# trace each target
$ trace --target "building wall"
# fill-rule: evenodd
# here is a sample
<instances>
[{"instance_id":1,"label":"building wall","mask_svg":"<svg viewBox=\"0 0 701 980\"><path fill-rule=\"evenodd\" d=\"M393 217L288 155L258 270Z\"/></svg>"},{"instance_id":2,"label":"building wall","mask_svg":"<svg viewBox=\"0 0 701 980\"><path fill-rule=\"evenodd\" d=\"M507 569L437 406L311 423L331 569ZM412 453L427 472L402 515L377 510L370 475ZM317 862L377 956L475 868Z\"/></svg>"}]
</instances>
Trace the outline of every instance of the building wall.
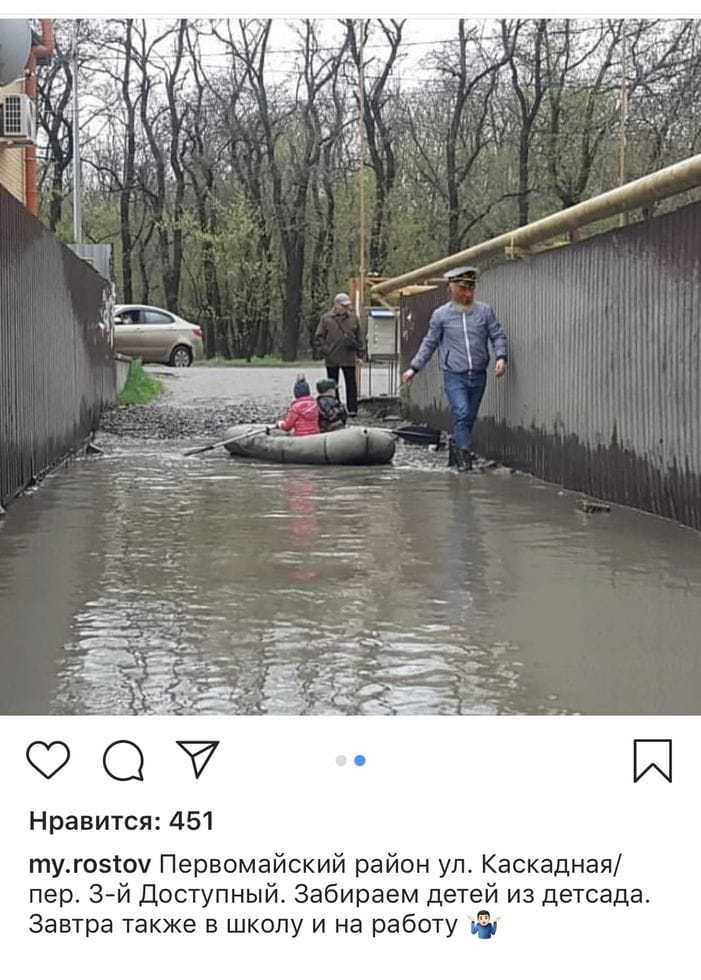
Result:
<instances>
[{"instance_id":1,"label":"building wall","mask_svg":"<svg viewBox=\"0 0 701 980\"><path fill-rule=\"evenodd\" d=\"M115 364L112 353L111 285L60 241L0 186L0 505L6 502L85 441L98 425L102 407L115 401Z\"/></svg>"},{"instance_id":2,"label":"building wall","mask_svg":"<svg viewBox=\"0 0 701 980\"><path fill-rule=\"evenodd\" d=\"M480 280L478 298L494 306L509 335L511 357L507 377L498 383L491 374L474 440L478 451L562 485L701 527L701 206L697 203L646 222L489 269ZM435 358L411 385L404 408L409 417L448 427L452 423ZM404 366L414 354L427 327L431 310L446 298L444 289L402 300L402 359Z\"/></svg>"},{"instance_id":3,"label":"building wall","mask_svg":"<svg viewBox=\"0 0 701 980\"><path fill-rule=\"evenodd\" d=\"M22 203L26 203L25 174L25 156L24 147L7 147L0 143L0 184ZM22 91L22 85L19 81L11 85L0 88L0 97L4 95Z\"/></svg>"}]
</instances>

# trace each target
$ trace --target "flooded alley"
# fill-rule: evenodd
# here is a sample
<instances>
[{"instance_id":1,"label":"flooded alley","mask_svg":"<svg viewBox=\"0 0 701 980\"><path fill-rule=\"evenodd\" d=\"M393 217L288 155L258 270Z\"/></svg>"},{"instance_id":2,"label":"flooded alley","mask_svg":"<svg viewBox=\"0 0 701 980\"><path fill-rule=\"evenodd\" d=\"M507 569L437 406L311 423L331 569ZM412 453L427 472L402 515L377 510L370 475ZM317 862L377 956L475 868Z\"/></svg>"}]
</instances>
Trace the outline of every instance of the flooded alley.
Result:
<instances>
[{"instance_id":1,"label":"flooded alley","mask_svg":"<svg viewBox=\"0 0 701 980\"><path fill-rule=\"evenodd\" d=\"M393 465L373 468L289 467L232 459L222 450L185 459L182 452L199 440L178 430L165 439L101 431L96 438L105 455L75 460L49 477L37 491L14 502L0 527L1 713L139 714L200 713L275 714L696 713L701 699L701 535L693 530L615 505L610 513L586 515L575 508L578 495L505 470L461 475L446 470L445 454L400 444ZM294 370L193 368L169 373L165 406L223 418L233 404L279 412L287 401Z\"/></svg>"}]
</instances>

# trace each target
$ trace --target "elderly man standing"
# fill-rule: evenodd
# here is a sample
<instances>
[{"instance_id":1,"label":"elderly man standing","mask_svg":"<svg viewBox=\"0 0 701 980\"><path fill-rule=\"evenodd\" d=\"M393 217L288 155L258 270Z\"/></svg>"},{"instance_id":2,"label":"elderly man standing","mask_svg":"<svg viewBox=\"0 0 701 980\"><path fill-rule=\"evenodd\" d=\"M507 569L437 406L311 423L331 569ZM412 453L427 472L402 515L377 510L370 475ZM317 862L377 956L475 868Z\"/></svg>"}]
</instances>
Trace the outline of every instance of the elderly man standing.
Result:
<instances>
[{"instance_id":1,"label":"elderly man standing","mask_svg":"<svg viewBox=\"0 0 701 980\"><path fill-rule=\"evenodd\" d=\"M324 357L328 376L338 384L340 369L344 371L346 403L349 416L353 417L357 416L356 356L362 353L363 343L358 321L352 310L350 297L345 292L335 295L333 308L322 316L316 331L315 340L317 345Z\"/></svg>"},{"instance_id":2,"label":"elderly man standing","mask_svg":"<svg viewBox=\"0 0 701 980\"><path fill-rule=\"evenodd\" d=\"M470 448L472 431L486 386L490 342L495 354L495 377L505 375L507 362L507 338L491 306L474 300L478 270L473 267L462 267L445 274L449 287L450 301L436 309L431 316L429 327L419 349L402 378L407 384L427 364L437 348L444 379L444 387L454 418L454 462L458 470L465 471L472 468Z\"/></svg>"}]
</instances>

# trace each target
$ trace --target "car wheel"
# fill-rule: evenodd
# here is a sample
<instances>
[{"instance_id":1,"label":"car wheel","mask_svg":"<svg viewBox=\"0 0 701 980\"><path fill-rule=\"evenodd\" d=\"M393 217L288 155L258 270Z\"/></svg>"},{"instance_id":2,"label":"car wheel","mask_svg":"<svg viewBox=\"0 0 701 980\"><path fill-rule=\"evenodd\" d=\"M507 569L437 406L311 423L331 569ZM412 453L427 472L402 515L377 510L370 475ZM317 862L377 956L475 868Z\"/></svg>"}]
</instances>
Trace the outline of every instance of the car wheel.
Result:
<instances>
[{"instance_id":1,"label":"car wheel","mask_svg":"<svg viewBox=\"0 0 701 980\"><path fill-rule=\"evenodd\" d=\"M193 358L192 352L189 347L182 345L178 345L172 351L170 359L170 365L177 367L188 367L191 365Z\"/></svg>"}]
</instances>

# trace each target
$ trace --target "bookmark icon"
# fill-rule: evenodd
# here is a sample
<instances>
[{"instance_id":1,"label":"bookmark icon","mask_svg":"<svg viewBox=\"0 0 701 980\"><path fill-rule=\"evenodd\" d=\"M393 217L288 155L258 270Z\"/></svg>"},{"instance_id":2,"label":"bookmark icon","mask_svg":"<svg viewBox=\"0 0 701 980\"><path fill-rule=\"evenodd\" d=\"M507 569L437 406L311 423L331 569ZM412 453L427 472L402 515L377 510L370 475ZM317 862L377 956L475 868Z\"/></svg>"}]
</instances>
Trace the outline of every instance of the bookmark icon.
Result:
<instances>
[{"instance_id":1,"label":"bookmark icon","mask_svg":"<svg viewBox=\"0 0 701 980\"><path fill-rule=\"evenodd\" d=\"M656 772L668 782L672 783L672 739L634 739L634 748L633 780L635 784L649 773Z\"/></svg>"}]
</instances>

